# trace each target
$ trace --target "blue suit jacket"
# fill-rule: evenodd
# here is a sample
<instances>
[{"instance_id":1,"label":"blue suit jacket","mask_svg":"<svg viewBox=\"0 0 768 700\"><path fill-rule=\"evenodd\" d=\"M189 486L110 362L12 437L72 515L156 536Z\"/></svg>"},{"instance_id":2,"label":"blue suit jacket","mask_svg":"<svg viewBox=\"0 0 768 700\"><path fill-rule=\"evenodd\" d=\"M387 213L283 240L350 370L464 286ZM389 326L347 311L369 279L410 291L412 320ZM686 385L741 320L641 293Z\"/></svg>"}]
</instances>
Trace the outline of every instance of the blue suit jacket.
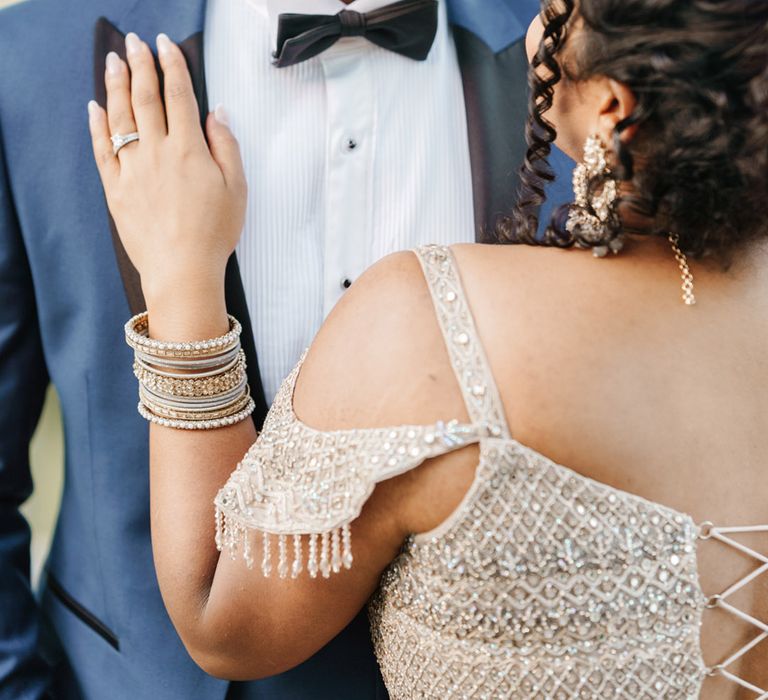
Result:
<instances>
[{"instance_id":1,"label":"blue suit jacket","mask_svg":"<svg viewBox=\"0 0 768 700\"><path fill-rule=\"evenodd\" d=\"M57 698L192 700L225 698L230 684L205 675L187 656L164 609L154 573L149 536L147 426L135 410L136 385L131 372L131 354L122 338L122 325L141 302L138 281L113 234L90 148L85 111L108 48L128 30L149 38L162 31L185 44L203 109L205 100L201 50L205 0L30 0L0 12L0 700L37 700L50 692ZM536 0L451 0L449 4L464 81L478 228L486 228L513 203L517 167L524 151L525 59L521 39L539 4ZM61 398L66 436L66 475L61 511L39 604L29 584L29 530L17 508L32 492L27 449L50 380ZM246 685L244 697L334 699L386 698L371 648L365 613L314 658L285 675ZM228 272L228 303L241 319L247 311L234 256ZM252 338L246 348L256 373L251 386L260 386ZM260 421L266 408L262 398L255 420Z\"/></svg>"}]
</instances>

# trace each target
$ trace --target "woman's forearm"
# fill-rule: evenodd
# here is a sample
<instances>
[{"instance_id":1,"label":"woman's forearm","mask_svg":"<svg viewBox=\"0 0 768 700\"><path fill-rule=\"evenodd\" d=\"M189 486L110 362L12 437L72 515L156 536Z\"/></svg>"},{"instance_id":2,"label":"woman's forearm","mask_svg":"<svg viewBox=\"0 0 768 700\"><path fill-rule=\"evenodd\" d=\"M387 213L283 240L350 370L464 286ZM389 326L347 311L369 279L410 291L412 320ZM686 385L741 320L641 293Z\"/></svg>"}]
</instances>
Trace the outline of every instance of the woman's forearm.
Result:
<instances>
[{"instance_id":1,"label":"woman's forearm","mask_svg":"<svg viewBox=\"0 0 768 700\"><path fill-rule=\"evenodd\" d=\"M212 628L205 612L219 557L214 540L214 496L256 438L253 420L247 419L232 426L213 430L177 430L152 424L150 432L151 510L152 537L156 569L163 598L177 630L193 656L197 656L196 649L210 650L218 632ZM178 285L157 299L148 298L150 336L159 340L182 342L214 338L226 332L228 325L222 284L220 289L198 286L194 292L186 292Z\"/></svg>"},{"instance_id":2,"label":"woman's forearm","mask_svg":"<svg viewBox=\"0 0 768 700\"><path fill-rule=\"evenodd\" d=\"M382 573L398 553L409 528L402 520L398 506L411 487L390 482L386 488L376 490L350 528L356 551L354 565L326 578L305 573L285 580L278 575L265 576L259 567L249 570L238 551L236 561L216 550L214 497L256 439L253 421L247 420L227 428L211 430L182 430L151 426L151 511L153 546L158 577L165 604L180 636L192 657L209 674L234 680L259 678L286 671L312 656L350 623L376 589ZM182 295L167 293L155 298L148 294L150 336L161 341L191 341L219 337L228 327L222 288L205 289L200 284L198 290ZM342 324L324 341L312 344L320 367L333 365L330 360L354 330ZM262 537L252 531L250 555L255 562L262 561ZM329 396L329 383L305 390L320 398ZM301 469L301 462L286 454L285 469ZM300 544L306 554L310 548L306 537ZM310 535L312 529L298 531Z\"/></svg>"},{"instance_id":3,"label":"woman's forearm","mask_svg":"<svg viewBox=\"0 0 768 700\"><path fill-rule=\"evenodd\" d=\"M216 551L214 497L257 436L252 420L214 429L212 423L240 417L252 407L242 385L244 367L234 339L224 341L220 367L206 359L200 364L153 351L166 349L144 341L145 319L139 318L128 338L138 353L137 374L141 375L142 415L153 423L150 436L152 537L159 584L171 618L193 658L212 674L233 678L269 676L309 658L353 618L373 590L386 560L374 556L372 568L358 566L333 581L297 580L291 584L258 576ZM125 41L129 66L115 53L108 55L106 72L107 108L89 102L89 122L95 158L111 214L129 258L139 272L148 308L148 336L163 343L217 338L228 330L224 293L225 264L237 245L245 216L247 188L237 143L219 107L200 128L198 107L183 53L164 35L157 36L158 55L164 77L164 101L151 48L133 34ZM222 380L210 383L231 387L209 397L207 382L185 382L181 376L196 366ZM111 135L139 132L141 136L115 153ZM206 430L188 430L202 417ZM157 426L154 421L175 423L176 429ZM366 537L358 528L357 540L363 547ZM371 527L370 538L383 529Z\"/></svg>"}]
</instances>

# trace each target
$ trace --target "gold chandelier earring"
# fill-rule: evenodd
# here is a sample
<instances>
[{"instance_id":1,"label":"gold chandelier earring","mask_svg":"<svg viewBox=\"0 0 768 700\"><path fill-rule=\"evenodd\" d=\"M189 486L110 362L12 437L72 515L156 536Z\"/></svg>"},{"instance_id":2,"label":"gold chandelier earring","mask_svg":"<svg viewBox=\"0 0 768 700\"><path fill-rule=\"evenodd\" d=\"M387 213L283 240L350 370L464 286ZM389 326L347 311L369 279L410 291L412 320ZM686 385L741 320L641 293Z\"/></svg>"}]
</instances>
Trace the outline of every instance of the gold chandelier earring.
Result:
<instances>
[{"instance_id":1,"label":"gold chandelier earring","mask_svg":"<svg viewBox=\"0 0 768 700\"><path fill-rule=\"evenodd\" d=\"M586 140L584 147L583 161L576 166L573 173L574 202L571 206L565 229L575 237L579 246L592 248L595 257L604 257L610 252L617 254L624 247L622 236L614 234L617 218L618 183L608 164L606 149L598 134L591 134Z\"/></svg>"},{"instance_id":2,"label":"gold chandelier earring","mask_svg":"<svg viewBox=\"0 0 768 700\"><path fill-rule=\"evenodd\" d=\"M618 183L609 166L605 146L597 134L592 134L585 140L583 161L574 168L573 179L574 202L571 206L566 223L566 229L581 247L591 247L595 257L604 257L610 252L617 255L625 245L622 234L616 232L618 219ZM686 256L679 246L679 236L670 232L668 237L682 276L682 300L687 305L693 305L697 302L694 293L693 276Z\"/></svg>"}]
</instances>

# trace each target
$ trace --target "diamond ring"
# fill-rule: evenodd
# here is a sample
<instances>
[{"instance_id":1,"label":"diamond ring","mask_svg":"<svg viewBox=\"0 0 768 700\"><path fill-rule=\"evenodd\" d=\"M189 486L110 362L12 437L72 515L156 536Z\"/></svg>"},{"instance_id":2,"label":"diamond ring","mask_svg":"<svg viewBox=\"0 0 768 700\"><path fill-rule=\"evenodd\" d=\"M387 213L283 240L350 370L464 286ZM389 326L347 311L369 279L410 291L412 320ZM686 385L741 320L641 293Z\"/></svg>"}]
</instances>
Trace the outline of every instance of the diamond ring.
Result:
<instances>
[{"instance_id":1,"label":"diamond ring","mask_svg":"<svg viewBox=\"0 0 768 700\"><path fill-rule=\"evenodd\" d=\"M140 137L138 132L134 132L127 134L116 134L111 136L114 154L117 155L122 148L128 144L139 140Z\"/></svg>"}]
</instances>

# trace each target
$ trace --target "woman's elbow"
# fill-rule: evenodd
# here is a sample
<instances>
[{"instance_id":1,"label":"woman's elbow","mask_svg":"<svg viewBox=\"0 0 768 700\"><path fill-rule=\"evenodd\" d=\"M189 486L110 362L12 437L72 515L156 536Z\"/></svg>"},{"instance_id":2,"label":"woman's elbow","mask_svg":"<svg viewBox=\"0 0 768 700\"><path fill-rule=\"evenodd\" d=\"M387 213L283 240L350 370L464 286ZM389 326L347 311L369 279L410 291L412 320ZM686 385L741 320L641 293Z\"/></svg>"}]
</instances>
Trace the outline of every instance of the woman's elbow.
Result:
<instances>
[{"instance_id":1,"label":"woman's elbow","mask_svg":"<svg viewBox=\"0 0 768 700\"><path fill-rule=\"evenodd\" d=\"M222 680L233 681L245 681L258 680L272 674L264 672L259 674L259 669L250 668L246 669L242 663L237 660L230 657L191 650L188 650L193 660L203 671L209 675Z\"/></svg>"},{"instance_id":2,"label":"woman's elbow","mask_svg":"<svg viewBox=\"0 0 768 700\"><path fill-rule=\"evenodd\" d=\"M196 664L209 675L223 680L234 681L249 681L258 680L282 673L297 665L301 661L288 665L284 656L279 663L275 661L275 655L273 650L252 649L248 650L244 649L242 643L238 644L238 649L222 649L220 645L208 644L191 644L185 643L188 653Z\"/></svg>"},{"instance_id":3,"label":"woman's elbow","mask_svg":"<svg viewBox=\"0 0 768 700\"><path fill-rule=\"evenodd\" d=\"M231 681L245 681L262 679L287 671L299 665L316 651L286 637L282 626L269 619L250 619L246 625L242 619L234 621L230 615L222 617L207 605L200 615L183 618L172 618L179 636L192 660L210 676Z\"/></svg>"}]
</instances>

